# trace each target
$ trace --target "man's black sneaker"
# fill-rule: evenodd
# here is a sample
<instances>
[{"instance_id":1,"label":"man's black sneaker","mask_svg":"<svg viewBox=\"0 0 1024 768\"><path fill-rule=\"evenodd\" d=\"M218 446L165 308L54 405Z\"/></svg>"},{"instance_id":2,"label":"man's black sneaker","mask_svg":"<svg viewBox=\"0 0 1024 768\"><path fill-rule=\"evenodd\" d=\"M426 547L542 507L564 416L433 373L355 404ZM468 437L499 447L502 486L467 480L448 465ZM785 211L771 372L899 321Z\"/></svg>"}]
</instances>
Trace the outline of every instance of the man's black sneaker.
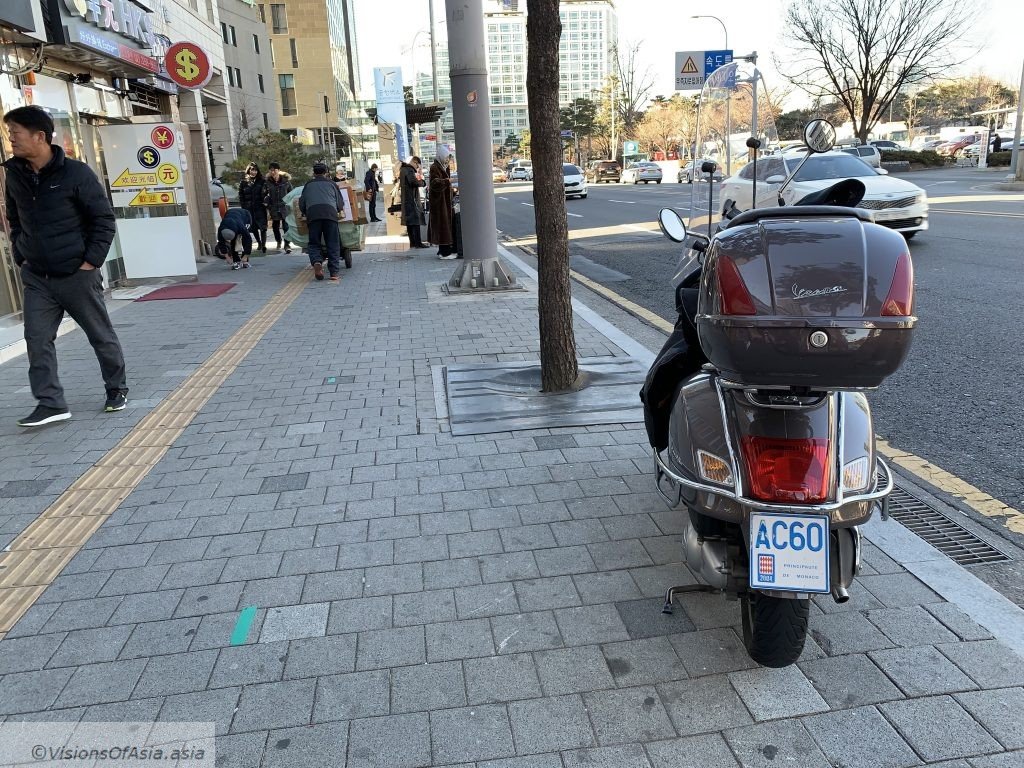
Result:
<instances>
[{"instance_id":1,"label":"man's black sneaker","mask_svg":"<svg viewBox=\"0 0 1024 768\"><path fill-rule=\"evenodd\" d=\"M71 415L67 408L62 409L49 407L44 405L38 405L30 416L17 420L17 426L28 428L41 426L70 419Z\"/></svg>"},{"instance_id":2,"label":"man's black sneaker","mask_svg":"<svg viewBox=\"0 0 1024 768\"><path fill-rule=\"evenodd\" d=\"M108 397L105 404L104 411L109 413L119 411L125 409L127 402L127 397L125 391L112 391L108 393Z\"/></svg>"}]
</instances>

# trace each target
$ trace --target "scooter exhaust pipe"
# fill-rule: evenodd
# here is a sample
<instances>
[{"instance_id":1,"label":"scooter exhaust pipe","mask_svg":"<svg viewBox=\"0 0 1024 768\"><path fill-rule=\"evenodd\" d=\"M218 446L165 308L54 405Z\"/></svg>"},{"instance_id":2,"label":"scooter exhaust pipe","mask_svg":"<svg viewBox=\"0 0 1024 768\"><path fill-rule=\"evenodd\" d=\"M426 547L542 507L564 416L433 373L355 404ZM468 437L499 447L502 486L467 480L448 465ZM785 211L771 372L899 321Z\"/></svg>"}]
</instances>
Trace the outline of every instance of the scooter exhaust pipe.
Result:
<instances>
[{"instance_id":1,"label":"scooter exhaust pipe","mask_svg":"<svg viewBox=\"0 0 1024 768\"><path fill-rule=\"evenodd\" d=\"M834 600L837 604L842 604L847 602L850 598L849 594L846 588L842 586L837 586L832 589L831 593Z\"/></svg>"}]
</instances>

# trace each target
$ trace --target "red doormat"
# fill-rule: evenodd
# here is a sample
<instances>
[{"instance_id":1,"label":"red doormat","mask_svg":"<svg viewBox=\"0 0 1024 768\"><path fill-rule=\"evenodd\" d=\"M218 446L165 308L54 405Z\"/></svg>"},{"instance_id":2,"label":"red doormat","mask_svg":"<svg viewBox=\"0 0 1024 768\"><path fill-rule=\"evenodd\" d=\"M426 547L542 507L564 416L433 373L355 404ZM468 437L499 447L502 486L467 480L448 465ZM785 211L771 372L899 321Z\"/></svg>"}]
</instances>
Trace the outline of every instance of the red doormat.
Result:
<instances>
[{"instance_id":1,"label":"red doormat","mask_svg":"<svg viewBox=\"0 0 1024 768\"><path fill-rule=\"evenodd\" d=\"M208 298L219 296L235 287L236 283L218 284L183 283L160 288L137 299L136 302L162 300Z\"/></svg>"}]
</instances>

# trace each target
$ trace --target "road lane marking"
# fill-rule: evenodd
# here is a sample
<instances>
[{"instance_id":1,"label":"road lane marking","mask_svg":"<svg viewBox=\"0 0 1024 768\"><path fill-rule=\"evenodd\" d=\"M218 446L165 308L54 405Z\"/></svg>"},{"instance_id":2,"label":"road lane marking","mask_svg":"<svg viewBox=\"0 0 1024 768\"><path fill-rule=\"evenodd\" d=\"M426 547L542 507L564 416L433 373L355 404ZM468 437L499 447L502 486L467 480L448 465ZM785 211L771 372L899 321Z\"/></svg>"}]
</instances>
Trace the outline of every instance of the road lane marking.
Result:
<instances>
[{"instance_id":1,"label":"road lane marking","mask_svg":"<svg viewBox=\"0 0 1024 768\"><path fill-rule=\"evenodd\" d=\"M534 207L534 204L525 202L522 202L519 204L530 207Z\"/></svg>"},{"instance_id":2,"label":"road lane marking","mask_svg":"<svg viewBox=\"0 0 1024 768\"><path fill-rule=\"evenodd\" d=\"M647 234L658 236L662 235L660 229L651 229L642 225L634 224L622 224L621 227L634 231L641 232Z\"/></svg>"},{"instance_id":3,"label":"road lane marking","mask_svg":"<svg viewBox=\"0 0 1024 768\"><path fill-rule=\"evenodd\" d=\"M659 234L658 225L653 222L649 224L611 225L603 227L594 227L570 230L567 237L570 241L583 239L596 238L605 236L629 234L633 231L643 232L647 231L653 234ZM536 234L519 238L514 238L508 241L507 245L516 247L537 245Z\"/></svg>"},{"instance_id":4,"label":"road lane marking","mask_svg":"<svg viewBox=\"0 0 1024 768\"><path fill-rule=\"evenodd\" d=\"M209 400L303 291L313 275L307 270L302 270L208 358L92 467L88 470L17 536L0 556L0 641L5 636L101 525L120 505L160 461Z\"/></svg>"},{"instance_id":5,"label":"road lane marking","mask_svg":"<svg viewBox=\"0 0 1024 768\"><path fill-rule=\"evenodd\" d=\"M1020 218L1024 218L1024 214L1020 213L981 211L937 208L930 211L930 214L936 214L940 213L947 214L971 215L984 216Z\"/></svg>"},{"instance_id":6,"label":"road lane marking","mask_svg":"<svg viewBox=\"0 0 1024 768\"><path fill-rule=\"evenodd\" d=\"M508 201L508 198L499 196L498 198L499 200Z\"/></svg>"},{"instance_id":7,"label":"road lane marking","mask_svg":"<svg viewBox=\"0 0 1024 768\"><path fill-rule=\"evenodd\" d=\"M635 201L625 201L621 200L609 199L608 202L627 204L636 204Z\"/></svg>"},{"instance_id":8,"label":"road lane marking","mask_svg":"<svg viewBox=\"0 0 1024 768\"><path fill-rule=\"evenodd\" d=\"M570 217L583 218L583 216L582 215L566 211L566 215Z\"/></svg>"},{"instance_id":9,"label":"road lane marking","mask_svg":"<svg viewBox=\"0 0 1024 768\"><path fill-rule=\"evenodd\" d=\"M964 202L1015 202L1024 201L1024 194L991 194L989 195L957 195L951 196L929 197L927 202L931 204L959 203Z\"/></svg>"}]
</instances>

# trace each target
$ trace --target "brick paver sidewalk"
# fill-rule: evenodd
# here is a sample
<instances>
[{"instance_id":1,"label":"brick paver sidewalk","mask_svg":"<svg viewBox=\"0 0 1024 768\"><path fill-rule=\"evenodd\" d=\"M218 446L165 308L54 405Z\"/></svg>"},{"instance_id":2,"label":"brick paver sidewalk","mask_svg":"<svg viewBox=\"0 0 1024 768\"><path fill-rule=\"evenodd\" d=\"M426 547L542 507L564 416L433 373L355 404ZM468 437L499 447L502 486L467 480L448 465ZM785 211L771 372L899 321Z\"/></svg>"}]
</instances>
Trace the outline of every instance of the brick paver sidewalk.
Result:
<instances>
[{"instance_id":1,"label":"brick paver sidewalk","mask_svg":"<svg viewBox=\"0 0 1024 768\"><path fill-rule=\"evenodd\" d=\"M866 546L864 571L846 605L815 599L812 636L801 663L786 670L753 669L739 642L739 607L712 595L685 595L672 618L659 613L665 587L693 579L680 563L680 516L654 494L648 445L640 424L453 437L435 409L434 367L456 362L530 359L536 352L536 295L445 300L435 289L454 268L428 255L410 259L382 244L357 255L339 285L311 282L207 403L171 448L0 643L0 716L12 720L212 720L218 724L218 766L565 768L707 768L745 766L949 766L985 768L1024 766L1024 661L874 545ZM58 340L59 352L74 419L53 429L19 434L12 422L32 407L23 358L0 367L0 543L7 545L303 267L305 256L259 258L245 273L206 267L202 280L240 283L218 299L131 304L113 314L130 366L133 407L118 415L99 414L104 394L92 353L79 331ZM581 357L625 354L581 319L576 325Z\"/></svg>"}]
</instances>

